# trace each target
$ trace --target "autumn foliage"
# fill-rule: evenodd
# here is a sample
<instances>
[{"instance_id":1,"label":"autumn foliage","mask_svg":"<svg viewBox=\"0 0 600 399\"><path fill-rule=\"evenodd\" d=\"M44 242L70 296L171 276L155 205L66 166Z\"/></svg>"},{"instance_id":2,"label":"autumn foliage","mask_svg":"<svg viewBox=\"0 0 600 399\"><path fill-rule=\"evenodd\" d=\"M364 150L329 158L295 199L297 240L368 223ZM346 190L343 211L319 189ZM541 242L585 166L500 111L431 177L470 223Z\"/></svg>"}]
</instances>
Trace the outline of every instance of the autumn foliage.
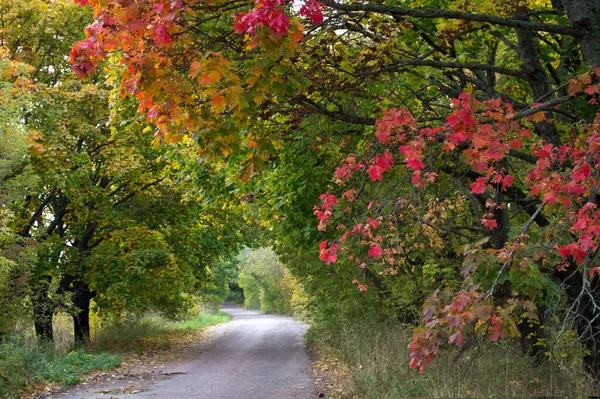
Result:
<instances>
[{"instance_id":1,"label":"autumn foliage","mask_svg":"<svg viewBox=\"0 0 600 399\"><path fill-rule=\"evenodd\" d=\"M86 39L72 47L73 71L84 77L97 72L99 61L115 54L123 65L122 94L136 96L140 112L157 127L156 137L172 143L191 136L203 154L216 154L224 159L237 150L244 181L293 140L286 141L296 130L325 129L310 118L319 115L337 123L343 139L314 135L311 150L318 153L324 142L336 142L345 154L313 209L322 237L317 254L327 268L342 263L353 269L353 284L362 294L404 275L418 277L426 265L427 248L441 248L449 263L463 265L452 271L460 283L437 281L423 305L422 318L411 343L411 367L422 372L445 344L460 346L473 334L486 335L491 341L518 336L524 342L543 338L538 328L545 322L540 308L550 309L576 332L589 353L586 361L591 370L600 368L596 346L600 325L598 316L600 267L595 259L600 241L599 179L600 171L600 117L597 111L600 54L589 39L600 34L593 18L600 8L593 0L560 4L517 4L469 5L457 0L448 8L404 7L371 3L265 0L250 2L156 0L144 2L80 0L94 9L95 22L86 29ZM564 66L560 58L570 50L572 57ZM485 61L477 49L487 52ZM488 36L488 27L498 28Z\"/></svg>"}]
</instances>

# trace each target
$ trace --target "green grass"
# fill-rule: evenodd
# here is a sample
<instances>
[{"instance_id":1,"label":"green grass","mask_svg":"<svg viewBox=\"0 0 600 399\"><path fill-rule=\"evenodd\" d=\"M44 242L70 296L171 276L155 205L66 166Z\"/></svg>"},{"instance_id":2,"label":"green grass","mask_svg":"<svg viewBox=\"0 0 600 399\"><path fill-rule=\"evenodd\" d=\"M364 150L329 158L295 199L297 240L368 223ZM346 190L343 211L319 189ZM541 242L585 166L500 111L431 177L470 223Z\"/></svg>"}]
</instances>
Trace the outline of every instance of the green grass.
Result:
<instances>
[{"instance_id":1,"label":"green grass","mask_svg":"<svg viewBox=\"0 0 600 399\"><path fill-rule=\"evenodd\" d=\"M188 330L201 329L208 326L221 323L227 322L231 320L231 316L221 311L219 311L214 314L201 314L196 318L189 320L175 323L172 327L176 330Z\"/></svg>"},{"instance_id":2,"label":"green grass","mask_svg":"<svg viewBox=\"0 0 600 399\"><path fill-rule=\"evenodd\" d=\"M183 334L191 333L209 326L229 321L231 317L223 312L219 311L213 314L202 312L197 316L187 320L175 322L166 320L157 316L131 317L107 327L98 332L88 348L94 351L105 351L121 353L150 351L155 350L168 350L172 345L173 339Z\"/></svg>"},{"instance_id":3,"label":"green grass","mask_svg":"<svg viewBox=\"0 0 600 399\"><path fill-rule=\"evenodd\" d=\"M81 376L94 370L108 370L119 366L121 361L119 356L105 353L90 354L86 353L82 349L71 351L58 350L48 345L33 345L17 338L10 341L0 344L0 397L12 398L17 397L29 386L45 381L58 383L62 385L70 385L78 383Z\"/></svg>"},{"instance_id":4,"label":"green grass","mask_svg":"<svg viewBox=\"0 0 600 399\"><path fill-rule=\"evenodd\" d=\"M331 360L340 377L338 383L343 389L344 398L393 399L424 397L446 398L467 397L487 398L530 397L584 397L600 394L600 388L589 376L574 367L569 370L560 369L555 362L547 361L535 366L531 359L520 355L517 347L485 342L461 353L458 349L444 351L422 375L408 368L410 332L407 328L397 325L370 323L355 324L345 323L334 328L311 327L308 335L309 341L316 347L323 358Z\"/></svg>"}]
</instances>

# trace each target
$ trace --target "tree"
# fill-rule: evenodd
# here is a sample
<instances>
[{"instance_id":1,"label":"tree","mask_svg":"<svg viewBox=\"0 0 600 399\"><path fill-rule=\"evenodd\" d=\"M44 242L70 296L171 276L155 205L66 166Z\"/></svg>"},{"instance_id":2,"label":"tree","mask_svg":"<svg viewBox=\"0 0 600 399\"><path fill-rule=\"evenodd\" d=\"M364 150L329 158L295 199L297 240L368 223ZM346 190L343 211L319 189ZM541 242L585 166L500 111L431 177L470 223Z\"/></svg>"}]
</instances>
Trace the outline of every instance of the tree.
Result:
<instances>
[{"instance_id":1,"label":"tree","mask_svg":"<svg viewBox=\"0 0 600 399\"><path fill-rule=\"evenodd\" d=\"M275 1L241 2L91 2L97 21L88 29L87 38L73 48L74 69L84 76L94 71L98 60L118 50L129 70L122 81L123 92L136 95L142 113L158 124L158 136L169 142L186 133L197 140L203 154L225 156L242 163L245 176L287 144L290 133L312 127L317 114L338 122L333 133L311 138L344 145L350 156L343 160L334 177L340 187L322 195L317 213L321 228L341 227L320 245L321 257L327 264L336 264L342 248L356 265L357 287L363 291L381 280L380 271L391 281L401 276L400 262L422 274L432 266L427 254L414 249L435 242L455 274L463 261L464 286L452 294L442 290L426 300L423 315L424 329L415 330L412 366L420 370L431 361L443 342L462 346L465 328L474 327L494 340L520 334L526 351L533 324L545 322L543 308L569 322L587 349L586 363L591 372L600 370L598 343L598 275L594 261L598 246L596 174L598 68L600 64L600 3L596 0L537 2L468 3L453 0L442 7L436 2L401 5L327 1L301 3L298 13L287 3ZM299 24L299 16L307 17L308 29ZM408 243L409 255L401 250Z\"/></svg>"},{"instance_id":2,"label":"tree","mask_svg":"<svg viewBox=\"0 0 600 399\"><path fill-rule=\"evenodd\" d=\"M2 195L2 295L12 301L21 286L29 288L19 298L26 294L32 305L37 336L41 339L52 340L52 316L59 306L70 311L74 321L74 335L77 340L89 340L89 310L93 298L102 313L119 316L125 311L139 312L150 309L175 317L183 313L210 277L210 268L217 258L237 249L238 220L217 197L225 192L209 167L199 164L189 142L154 148L147 132L154 128L137 115L135 101L120 98L109 81L119 80L123 72L116 64L86 83L72 77L67 55L72 43L80 37L91 13L67 1L22 3L8 0L1 2L3 41L9 50L2 52L2 102L7 106L0 125L2 157L0 188ZM11 59L27 60L32 68Z\"/></svg>"},{"instance_id":3,"label":"tree","mask_svg":"<svg viewBox=\"0 0 600 399\"><path fill-rule=\"evenodd\" d=\"M0 240L0 309L2 309L0 327L0 337L11 332L23 311L27 290L26 279L33 262L32 242L25 239L9 227L19 214L8 205L19 201L24 189L29 186L36 186L36 181L29 164L29 148L28 137L35 135L18 122L24 116L19 104L30 100L32 90L34 86L29 78L33 69L28 65L11 59L9 51L2 47L0 51L0 100L3 110L0 120L0 153L2 157L0 164Z\"/></svg>"}]
</instances>

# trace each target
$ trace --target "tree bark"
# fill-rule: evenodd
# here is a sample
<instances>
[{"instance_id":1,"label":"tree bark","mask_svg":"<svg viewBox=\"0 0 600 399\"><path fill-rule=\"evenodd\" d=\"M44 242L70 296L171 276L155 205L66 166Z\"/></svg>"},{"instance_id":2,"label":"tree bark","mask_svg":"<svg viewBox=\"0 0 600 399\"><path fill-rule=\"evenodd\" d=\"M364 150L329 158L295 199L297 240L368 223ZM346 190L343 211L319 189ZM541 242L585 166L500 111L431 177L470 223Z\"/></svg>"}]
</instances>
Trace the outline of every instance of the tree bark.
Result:
<instances>
[{"instance_id":1,"label":"tree bark","mask_svg":"<svg viewBox=\"0 0 600 399\"><path fill-rule=\"evenodd\" d=\"M577 30L580 33L575 37L580 46L585 59L596 67L600 67L600 0L562 0L562 3L567 13L571 27Z\"/></svg>"},{"instance_id":2,"label":"tree bark","mask_svg":"<svg viewBox=\"0 0 600 399\"><path fill-rule=\"evenodd\" d=\"M94 295L87 284L80 281L74 281L72 286L73 294L73 303L76 308L73 316L74 326L74 336L76 342L89 342L90 338L90 322L89 318L90 308L90 302Z\"/></svg>"}]
</instances>

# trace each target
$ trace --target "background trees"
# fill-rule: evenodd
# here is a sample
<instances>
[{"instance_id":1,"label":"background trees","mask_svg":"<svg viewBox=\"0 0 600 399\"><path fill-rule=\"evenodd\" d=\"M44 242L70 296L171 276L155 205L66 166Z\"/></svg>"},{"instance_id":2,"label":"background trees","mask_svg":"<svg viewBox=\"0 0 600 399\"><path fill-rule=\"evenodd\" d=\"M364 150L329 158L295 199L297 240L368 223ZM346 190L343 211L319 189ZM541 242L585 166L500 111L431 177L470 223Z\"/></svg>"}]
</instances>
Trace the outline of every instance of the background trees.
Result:
<instances>
[{"instance_id":1,"label":"background trees","mask_svg":"<svg viewBox=\"0 0 600 399\"><path fill-rule=\"evenodd\" d=\"M226 190L212 167L199 162L189 141L176 145L155 147L148 132L153 128L138 116L134 100L120 98L112 82L121 78L123 71L114 61L107 61L105 71L85 82L72 76L68 56L72 43L82 38L84 26L90 22L91 12L68 1L32 2L25 6L20 2L1 1L2 47L0 70L2 97L0 188L2 194L0 299L3 313L0 334L8 333L32 311L38 339L52 340L52 317L59 309L72 313L76 340L88 340L90 333L90 309L92 299L102 316L122 317L126 312L140 313L152 310L174 317L182 316L197 301L200 289L215 277L210 270L217 259L238 248L241 237L243 219L227 211Z\"/></svg>"}]
</instances>

